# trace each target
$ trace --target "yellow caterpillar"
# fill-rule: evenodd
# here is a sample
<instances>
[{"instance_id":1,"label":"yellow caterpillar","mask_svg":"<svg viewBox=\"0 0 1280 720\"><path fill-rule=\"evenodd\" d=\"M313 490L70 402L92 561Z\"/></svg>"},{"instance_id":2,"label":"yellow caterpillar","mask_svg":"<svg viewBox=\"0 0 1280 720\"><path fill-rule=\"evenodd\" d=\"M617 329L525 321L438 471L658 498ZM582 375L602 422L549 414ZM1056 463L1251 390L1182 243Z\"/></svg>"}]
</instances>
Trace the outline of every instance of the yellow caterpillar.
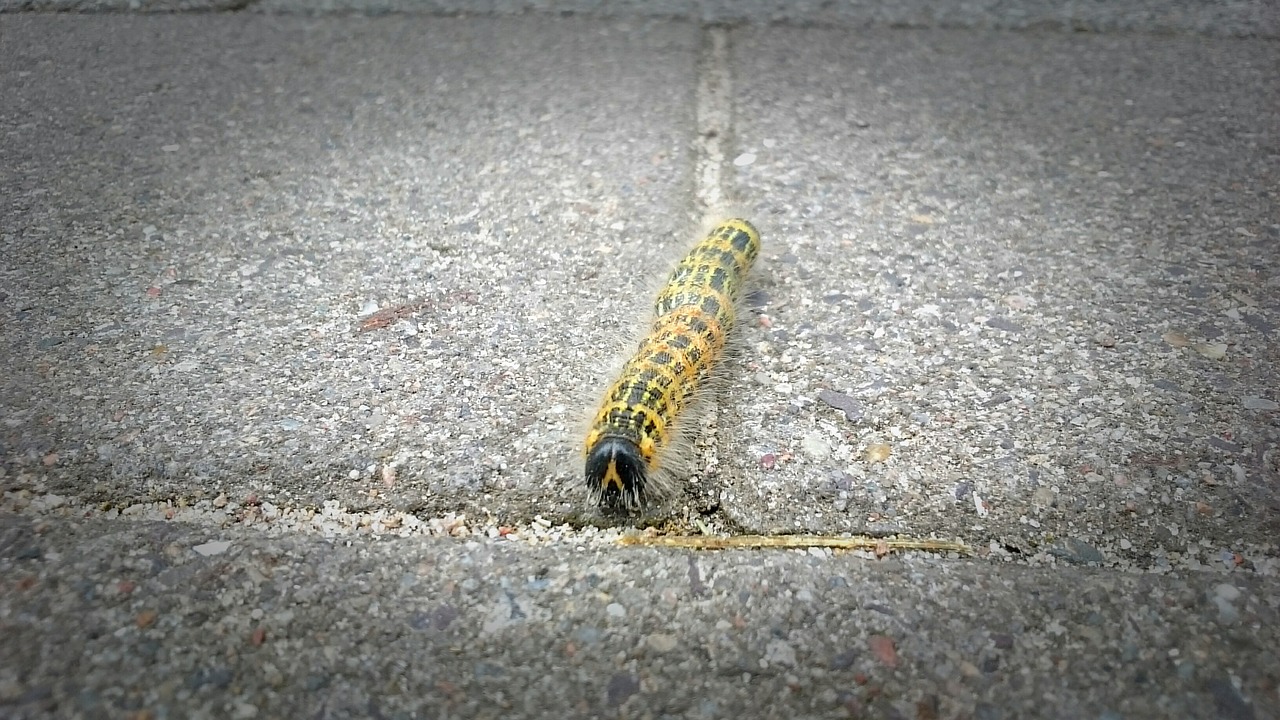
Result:
<instances>
[{"instance_id":1,"label":"yellow caterpillar","mask_svg":"<svg viewBox=\"0 0 1280 720\"><path fill-rule=\"evenodd\" d=\"M735 322L735 310L747 276L760 250L759 232L745 219L722 220L679 262L656 298L652 326L607 392L587 434L584 451L586 483L593 498L599 504L637 508L647 499L667 493L673 465L678 465L681 459L672 455L674 442L690 431L688 420L710 374L724 356L726 339Z\"/></svg>"}]
</instances>

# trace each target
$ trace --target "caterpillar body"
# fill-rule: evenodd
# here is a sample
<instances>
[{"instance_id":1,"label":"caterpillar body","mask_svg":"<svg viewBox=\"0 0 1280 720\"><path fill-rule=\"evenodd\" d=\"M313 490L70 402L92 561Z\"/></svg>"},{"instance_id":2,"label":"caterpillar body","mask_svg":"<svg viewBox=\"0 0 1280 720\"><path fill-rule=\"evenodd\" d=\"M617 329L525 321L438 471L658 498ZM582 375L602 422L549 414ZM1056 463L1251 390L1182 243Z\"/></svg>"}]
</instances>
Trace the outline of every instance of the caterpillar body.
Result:
<instances>
[{"instance_id":1,"label":"caterpillar body","mask_svg":"<svg viewBox=\"0 0 1280 720\"><path fill-rule=\"evenodd\" d=\"M671 456L674 441L690 431L688 421L710 375L724 357L727 337L734 325L736 309L746 278L760 250L759 232L745 219L722 220L681 259L656 297L651 328L608 389L587 433L584 450L586 484L595 503L612 507L638 508L647 500L663 494L677 458Z\"/></svg>"}]
</instances>

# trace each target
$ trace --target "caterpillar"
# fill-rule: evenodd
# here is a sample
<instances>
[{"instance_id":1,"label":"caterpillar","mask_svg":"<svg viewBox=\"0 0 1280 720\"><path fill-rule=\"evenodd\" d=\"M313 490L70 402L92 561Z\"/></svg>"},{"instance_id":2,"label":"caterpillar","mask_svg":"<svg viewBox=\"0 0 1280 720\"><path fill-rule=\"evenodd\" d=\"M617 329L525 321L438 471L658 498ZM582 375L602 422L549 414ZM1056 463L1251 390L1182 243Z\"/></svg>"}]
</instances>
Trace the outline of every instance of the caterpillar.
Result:
<instances>
[{"instance_id":1,"label":"caterpillar","mask_svg":"<svg viewBox=\"0 0 1280 720\"><path fill-rule=\"evenodd\" d=\"M713 371L723 359L727 337L733 326L743 285L760 249L759 232L745 219L729 219L720 222L679 261L656 297L650 329L606 392L587 433L584 449L586 483L592 499L599 505L635 509L670 490L668 480L681 459L673 455L673 445L691 429L689 421Z\"/></svg>"}]
</instances>

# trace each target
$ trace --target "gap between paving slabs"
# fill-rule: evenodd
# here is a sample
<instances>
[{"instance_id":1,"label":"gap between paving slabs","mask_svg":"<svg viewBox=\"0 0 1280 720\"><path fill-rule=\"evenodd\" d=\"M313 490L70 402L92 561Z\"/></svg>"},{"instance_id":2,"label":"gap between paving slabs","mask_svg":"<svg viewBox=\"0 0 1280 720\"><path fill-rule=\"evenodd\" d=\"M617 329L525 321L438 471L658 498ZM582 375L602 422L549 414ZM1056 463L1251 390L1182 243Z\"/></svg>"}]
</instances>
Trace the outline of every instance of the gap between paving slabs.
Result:
<instances>
[{"instance_id":1,"label":"gap between paving slabs","mask_svg":"<svg viewBox=\"0 0 1280 720\"><path fill-rule=\"evenodd\" d=\"M425 519L399 511L349 512L331 500L319 508L280 507L252 496L239 503L223 496L189 505L161 502L139 503L122 508L84 502L77 498L20 490L5 492L0 501L0 513L37 518L36 531L44 532L52 522L74 522L94 519L132 523L160 521L210 528L209 542L192 548L199 554L215 554L226 549L216 531L232 529L260 533L265 537L312 535L338 540L344 537L382 538L389 540L432 537L437 538L505 540L533 545L564 545L602 549L608 547L663 548L675 551L713 551L754 550L759 552L798 551L827 557L834 553L848 553L872 561L893 554L923 553L953 560L965 558L1033 566L1058 563L1085 564L1135 572L1099 558L1084 563L1048 550L1029 557L1019 557L990 546L931 538L812 535L696 535L677 527L636 529L632 527L556 524L538 514L528 523L498 525L492 517L476 522L459 513ZM1274 549L1263 549L1247 557L1238 552L1223 557L1221 565L1200 565L1192 570L1228 575L1243 572L1259 577L1280 578L1280 560L1276 560Z\"/></svg>"},{"instance_id":2,"label":"gap between paving slabs","mask_svg":"<svg viewBox=\"0 0 1280 720\"><path fill-rule=\"evenodd\" d=\"M492 517L478 523L469 522L465 514L450 514L426 520L400 511L349 512L333 500L318 508L280 507L251 495L242 502L231 501L225 494L193 504L162 502L139 503L116 509L108 503L88 503L78 498L20 490L5 492L0 504L0 512L55 521L98 519L128 522L165 521L221 529L234 527L276 536L294 533L317 534L330 538L354 535L391 538L436 537L506 539L540 544L561 542L590 546L618 545L694 550L749 549L855 551L876 559L892 552L923 551L954 557L973 555L973 549L962 542L920 538L813 535L705 535L683 532L679 524L640 525L644 527L556 524L540 515L525 523L498 525Z\"/></svg>"}]
</instances>

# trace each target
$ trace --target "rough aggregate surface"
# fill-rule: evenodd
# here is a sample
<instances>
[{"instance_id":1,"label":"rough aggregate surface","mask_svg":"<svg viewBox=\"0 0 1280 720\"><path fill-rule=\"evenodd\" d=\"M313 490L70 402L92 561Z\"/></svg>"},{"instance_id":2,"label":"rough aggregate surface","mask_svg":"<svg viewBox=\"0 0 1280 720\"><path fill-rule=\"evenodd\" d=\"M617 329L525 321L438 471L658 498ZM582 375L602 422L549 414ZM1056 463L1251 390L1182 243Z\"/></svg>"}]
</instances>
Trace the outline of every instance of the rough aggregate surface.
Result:
<instances>
[{"instance_id":1,"label":"rough aggregate surface","mask_svg":"<svg viewBox=\"0 0 1280 720\"><path fill-rule=\"evenodd\" d=\"M1278 111L1274 12L1261 3L1065 3L1056 9L1002 2L689 5L557 18L574 4L493 4L461 18L439 15L303 17L295 4L254 4L267 14L135 15L0 14L0 546L0 716L19 718L491 717L1276 718L1280 707L1280 469ZM684 492L646 519L585 512L574 464L584 419L647 308L653 287L695 226L702 72L723 81L723 188L761 229L766 247L722 394L696 438L697 471ZM706 552L619 546L650 520L664 531L861 533L964 541L972 555L811 550ZM753 22L714 29L666 17L741 20ZM140 11L196 8L141 1Z\"/></svg>"},{"instance_id":2,"label":"rough aggregate surface","mask_svg":"<svg viewBox=\"0 0 1280 720\"><path fill-rule=\"evenodd\" d=\"M1178 578L1096 570L1011 567L909 554L878 562L820 551L700 554L568 544L540 545L508 539L325 539L301 533L270 539L243 529L215 530L176 522L45 522L4 514L0 518L0 624L6 640L0 653L0 704L8 717L40 717L56 708L60 717L391 717L866 717L1273 717L1280 677L1276 586L1248 574L1190 573Z\"/></svg>"},{"instance_id":3,"label":"rough aggregate surface","mask_svg":"<svg viewBox=\"0 0 1280 720\"><path fill-rule=\"evenodd\" d=\"M254 492L280 505L390 506L429 513L554 506L560 499L568 439L588 401L581 379L598 377L629 327L652 267L677 226L667 208L686 205L688 98L661 90L664 76L692 68L697 28L663 22L598 24L569 20L299 20L243 16L103 17L103 30L130 40L103 44L72 16L7 17L5 132L3 243L6 322L3 326L3 469L11 485L121 504L178 497L191 501ZM38 40L50 31L70 36L55 56ZM590 61L592 75L572 72ZM204 42L187 42L198 27Z\"/></svg>"},{"instance_id":4,"label":"rough aggregate surface","mask_svg":"<svg viewBox=\"0 0 1280 720\"><path fill-rule=\"evenodd\" d=\"M1280 415L1268 409L1280 385L1276 328L1280 321L1280 205L1276 197L1280 95L1263 77L1279 58L1273 43L1103 36L1025 36L926 31L884 35L772 28L744 30L735 36L739 153L753 158L734 170L772 243L761 278L762 327L750 329L748 365L720 424L727 443L745 452L724 453L733 482L722 504L738 523L756 532L772 528L955 535L990 541L994 552L1141 567L1214 562L1223 551L1274 556L1280 511Z\"/></svg>"}]
</instances>

